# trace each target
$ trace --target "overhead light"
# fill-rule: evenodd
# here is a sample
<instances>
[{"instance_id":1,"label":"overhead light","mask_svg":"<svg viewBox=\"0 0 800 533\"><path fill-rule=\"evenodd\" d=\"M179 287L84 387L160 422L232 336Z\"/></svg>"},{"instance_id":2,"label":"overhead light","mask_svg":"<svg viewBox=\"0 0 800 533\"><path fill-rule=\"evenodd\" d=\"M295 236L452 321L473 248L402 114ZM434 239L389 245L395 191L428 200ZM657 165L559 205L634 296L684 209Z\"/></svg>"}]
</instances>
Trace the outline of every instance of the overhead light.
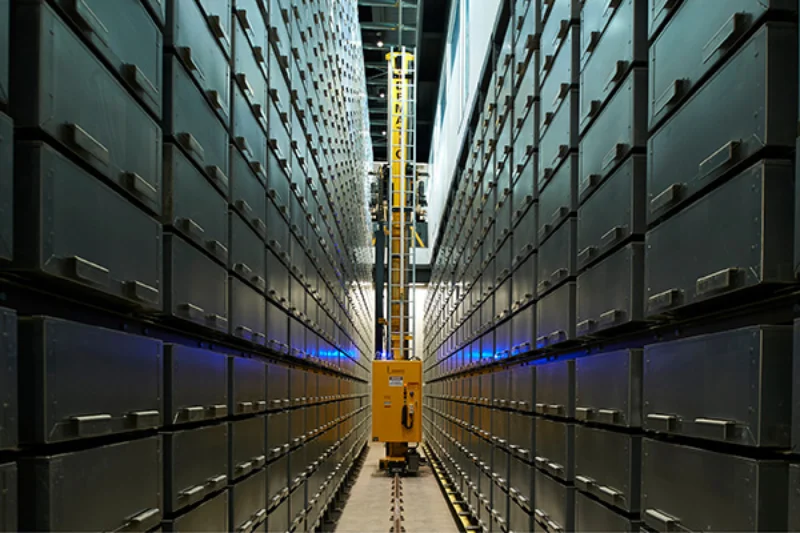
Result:
<instances>
[{"instance_id":1,"label":"overhead light","mask_svg":"<svg viewBox=\"0 0 800 533\"><path fill-rule=\"evenodd\" d=\"M386 136L387 133L386 130L383 130L382 133L383 136Z\"/></svg>"},{"instance_id":2,"label":"overhead light","mask_svg":"<svg viewBox=\"0 0 800 533\"><path fill-rule=\"evenodd\" d=\"M382 92L379 94L380 98L385 98L385 94L386 93Z\"/></svg>"},{"instance_id":3,"label":"overhead light","mask_svg":"<svg viewBox=\"0 0 800 533\"><path fill-rule=\"evenodd\" d=\"M377 46L379 47L383 47L384 45L383 41L379 40L378 42L377 40Z\"/></svg>"}]
</instances>

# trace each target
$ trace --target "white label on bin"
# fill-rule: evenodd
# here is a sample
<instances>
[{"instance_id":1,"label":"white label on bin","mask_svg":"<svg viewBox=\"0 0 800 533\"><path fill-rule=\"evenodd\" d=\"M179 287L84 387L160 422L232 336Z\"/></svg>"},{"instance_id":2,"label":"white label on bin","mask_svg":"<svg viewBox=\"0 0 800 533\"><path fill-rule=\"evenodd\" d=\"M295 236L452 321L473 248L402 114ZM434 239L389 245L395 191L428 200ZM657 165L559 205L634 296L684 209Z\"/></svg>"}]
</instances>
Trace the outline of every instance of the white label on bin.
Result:
<instances>
[{"instance_id":1,"label":"white label on bin","mask_svg":"<svg viewBox=\"0 0 800 533\"><path fill-rule=\"evenodd\" d=\"M389 386L392 387L402 387L403 385L403 376L389 376Z\"/></svg>"}]
</instances>

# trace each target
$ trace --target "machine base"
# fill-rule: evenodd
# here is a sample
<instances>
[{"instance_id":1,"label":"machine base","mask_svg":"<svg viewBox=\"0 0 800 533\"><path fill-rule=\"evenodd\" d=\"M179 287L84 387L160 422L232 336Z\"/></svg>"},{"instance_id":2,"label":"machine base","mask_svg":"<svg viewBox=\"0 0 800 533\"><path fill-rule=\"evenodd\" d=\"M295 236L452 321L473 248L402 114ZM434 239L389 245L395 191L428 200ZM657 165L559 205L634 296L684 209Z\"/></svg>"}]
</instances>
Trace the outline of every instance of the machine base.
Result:
<instances>
[{"instance_id":1,"label":"machine base","mask_svg":"<svg viewBox=\"0 0 800 533\"><path fill-rule=\"evenodd\" d=\"M403 455L387 456L379 461L379 469L387 471L389 475L393 475L397 474L404 475L415 475L419 472L420 457L415 448L407 448ZM387 452L390 447L387 443Z\"/></svg>"}]
</instances>

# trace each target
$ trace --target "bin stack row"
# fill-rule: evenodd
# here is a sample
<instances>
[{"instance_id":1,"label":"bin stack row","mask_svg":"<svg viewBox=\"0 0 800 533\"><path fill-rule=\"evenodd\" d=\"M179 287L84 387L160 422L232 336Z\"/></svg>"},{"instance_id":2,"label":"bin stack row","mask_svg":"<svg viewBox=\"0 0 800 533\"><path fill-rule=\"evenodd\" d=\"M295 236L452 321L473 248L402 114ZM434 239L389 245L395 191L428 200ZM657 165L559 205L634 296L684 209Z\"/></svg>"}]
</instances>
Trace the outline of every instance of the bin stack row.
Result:
<instances>
[{"instance_id":1,"label":"bin stack row","mask_svg":"<svg viewBox=\"0 0 800 533\"><path fill-rule=\"evenodd\" d=\"M797 451L800 420L786 399L792 396L791 364L794 338L800 335L800 320L793 327L757 325L666 342L647 344L644 348L600 352L576 358L527 363L483 373L453 377L430 383L426 397L426 430L460 492L478 517L492 518L507 531L530 531L536 523L547 531L638 531L641 525L661 532L667 524L694 529L704 525L716 531L794 529L800 524L800 502L797 495L800 466L769 450ZM713 381L715 394L709 395L707 386ZM727 380L714 382L722 370Z\"/></svg>"},{"instance_id":2,"label":"bin stack row","mask_svg":"<svg viewBox=\"0 0 800 533\"><path fill-rule=\"evenodd\" d=\"M581 2L573 0L503 1L471 122L474 132L463 144L438 246L425 311L426 423L440 454L484 530L613 531L700 529L712 531L790 529L798 527L796 511L787 509L787 495L796 491L793 428L800 428L790 407L800 393L790 377L800 366L793 362L792 326L796 313L785 295L797 290L797 223L794 155L798 112L797 2L740 0L720 6L699 0Z\"/></svg>"},{"instance_id":3,"label":"bin stack row","mask_svg":"<svg viewBox=\"0 0 800 533\"><path fill-rule=\"evenodd\" d=\"M339 75L340 64L355 61L352 52L333 55L340 36L325 32L327 11L322 4L265 6L260 0L164 2L165 12L149 12L145 0L124 0L121 6L42 2L33 0L15 3L12 19L18 27L12 50L35 51L29 61L19 61L11 75L11 100L6 118L7 166L13 157L19 180L4 172L16 209L8 209L6 270L42 281L66 293L135 308L201 331L226 333L254 346L323 363L327 353L338 349L365 368L371 351L368 295L351 289L348 280L368 280L368 266L349 249L367 238L368 228L355 217L363 195L357 163L364 157L358 139L340 143L352 120L344 108L321 103L352 91L354 82ZM299 47L289 62L289 35L295 35ZM12 127L17 126L17 149L11 153Z\"/></svg>"},{"instance_id":4,"label":"bin stack row","mask_svg":"<svg viewBox=\"0 0 800 533\"><path fill-rule=\"evenodd\" d=\"M172 530L303 531L316 527L368 437L368 387L372 346L371 267L360 253L370 242L363 186L366 108L355 97L364 82L356 6L323 0L1 0L0 5L0 284L4 297L2 356L3 409L1 461L5 487L0 504L0 530Z\"/></svg>"},{"instance_id":5,"label":"bin stack row","mask_svg":"<svg viewBox=\"0 0 800 533\"><path fill-rule=\"evenodd\" d=\"M350 464L342 462L358 454L368 431L368 384L325 370L287 366L281 362L237 356L50 317L17 317L13 310L3 309L2 363L19 377L4 384L4 423L1 434L3 452L20 448L49 448L50 453L26 456L4 467L5 488L1 523L11 528L19 505L19 528L27 531L112 530L135 525L144 532L162 524L169 531L191 531L207 521L224 529L246 531L264 530L267 519L272 518L271 532L315 526Z\"/></svg>"}]
</instances>

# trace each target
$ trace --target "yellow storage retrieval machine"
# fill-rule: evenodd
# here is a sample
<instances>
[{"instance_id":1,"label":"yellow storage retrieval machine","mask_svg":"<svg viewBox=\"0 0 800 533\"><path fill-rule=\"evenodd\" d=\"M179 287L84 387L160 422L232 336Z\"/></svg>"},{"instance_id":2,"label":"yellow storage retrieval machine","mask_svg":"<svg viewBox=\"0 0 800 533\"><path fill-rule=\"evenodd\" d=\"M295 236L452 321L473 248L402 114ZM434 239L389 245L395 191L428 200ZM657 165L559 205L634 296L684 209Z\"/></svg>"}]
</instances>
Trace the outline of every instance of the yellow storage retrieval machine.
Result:
<instances>
[{"instance_id":1,"label":"yellow storage retrieval machine","mask_svg":"<svg viewBox=\"0 0 800 533\"><path fill-rule=\"evenodd\" d=\"M422 436L422 362L414 357L415 223L416 212L415 90L416 82L414 55L403 48L398 52L393 51L386 56L389 69L389 114L391 123L389 174L389 188L387 202L389 250L388 275L388 350L383 360L375 359L372 376L373 441L386 443L386 457L381 460L381 468L393 473L417 473L419 465L419 455L409 443L421 443Z\"/></svg>"}]
</instances>

